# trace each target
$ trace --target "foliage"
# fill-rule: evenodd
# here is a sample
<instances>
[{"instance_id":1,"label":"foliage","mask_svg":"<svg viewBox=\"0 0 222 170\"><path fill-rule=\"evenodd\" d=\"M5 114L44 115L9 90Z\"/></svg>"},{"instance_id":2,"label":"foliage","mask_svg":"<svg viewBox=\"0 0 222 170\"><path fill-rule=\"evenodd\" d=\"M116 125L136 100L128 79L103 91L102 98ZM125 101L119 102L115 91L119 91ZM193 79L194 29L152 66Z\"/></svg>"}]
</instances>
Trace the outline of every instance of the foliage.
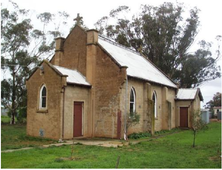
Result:
<instances>
[{"instance_id":1,"label":"foliage","mask_svg":"<svg viewBox=\"0 0 222 170\"><path fill-rule=\"evenodd\" d=\"M128 136L129 139L138 139L143 138L150 137L153 135L149 132L141 132L137 133L133 133L129 135ZM170 130L167 130L155 131L155 136L159 136L165 134L167 134L180 131L180 129L178 128L174 128Z\"/></svg>"},{"instance_id":2,"label":"foliage","mask_svg":"<svg viewBox=\"0 0 222 170\"><path fill-rule=\"evenodd\" d=\"M181 87L188 87L197 86L202 82L220 77L219 67L216 66L216 59L213 58L210 50L211 44L204 41L200 42L200 48L192 54L188 52L193 43L198 32L198 27L200 23L198 15L199 11L196 7L189 11L190 16L183 19L185 6L178 3L175 5L169 2L166 2L158 7L146 5L143 5L139 14L134 15L131 20L128 20L125 15L130 9L125 6L121 6L115 10L111 11L110 15L101 18L95 25L101 34L113 39L117 42L133 49L145 55L167 75L175 81L179 83ZM108 22L112 20L112 25ZM219 51L216 55L220 55ZM219 38L222 36L216 36Z\"/></svg>"},{"instance_id":3,"label":"foliage","mask_svg":"<svg viewBox=\"0 0 222 170\"><path fill-rule=\"evenodd\" d=\"M178 128L174 128L170 130L167 130L155 131L155 135L159 135L171 133L180 131L180 129Z\"/></svg>"},{"instance_id":4,"label":"foliage","mask_svg":"<svg viewBox=\"0 0 222 170\"><path fill-rule=\"evenodd\" d=\"M135 112L129 112L131 113L127 113L126 128L126 133L125 131L126 135L126 140L128 140L127 133L128 133L128 129L133 126L134 126L139 123L140 119L140 115Z\"/></svg>"},{"instance_id":5,"label":"foliage","mask_svg":"<svg viewBox=\"0 0 222 170\"><path fill-rule=\"evenodd\" d=\"M1 116L1 124L9 124L10 122L10 117L8 116ZM17 121L16 119L15 121Z\"/></svg>"},{"instance_id":6,"label":"foliage","mask_svg":"<svg viewBox=\"0 0 222 170\"><path fill-rule=\"evenodd\" d=\"M211 112L213 112L213 107L220 106L221 106L221 93L220 92L216 92L218 93L214 94L213 99L207 102L205 106L206 109L210 109Z\"/></svg>"},{"instance_id":7,"label":"foliage","mask_svg":"<svg viewBox=\"0 0 222 170\"><path fill-rule=\"evenodd\" d=\"M139 123L140 117L140 115L135 112L131 112L127 114L127 128L134 126Z\"/></svg>"},{"instance_id":8,"label":"foliage","mask_svg":"<svg viewBox=\"0 0 222 170\"><path fill-rule=\"evenodd\" d=\"M17 119L19 123L26 123L27 111L27 107L20 107L18 111Z\"/></svg>"},{"instance_id":9,"label":"foliage","mask_svg":"<svg viewBox=\"0 0 222 170\"><path fill-rule=\"evenodd\" d=\"M221 123L213 122L209 124L209 129L205 131L199 131L197 140L198 146L194 148L190 147L190 141L192 140L191 131L187 130L150 141L144 141L137 144L130 145L116 148L112 147L91 146L83 145L74 145L74 157L79 158L78 160L67 160L61 161L55 159L66 157L70 154L70 146L52 147L43 149L41 148L37 148L30 150L19 151L10 153L1 153L1 168L11 168L15 169L20 168L35 168L40 169L57 168L55 169L66 168L79 169L110 168L114 169L116 165L116 161L119 155L120 159L118 168L123 169L155 169L153 168L162 169L176 168L178 169L182 168L203 169L221 168L221 160L219 156L217 159L211 159L218 157L218 148L221 155Z\"/></svg>"},{"instance_id":10,"label":"foliage","mask_svg":"<svg viewBox=\"0 0 222 170\"><path fill-rule=\"evenodd\" d=\"M129 139L138 139L147 137L151 137L152 135L148 132L141 132L137 133L133 133L129 135L128 136Z\"/></svg>"},{"instance_id":11,"label":"foliage","mask_svg":"<svg viewBox=\"0 0 222 170\"><path fill-rule=\"evenodd\" d=\"M14 124L15 120L16 111L21 107L26 107L26 99L27 101L25 82L33 70L38 64L43 55L51 55L53 51L54 47L54 39L56 36L60 36L59 29L59 25L53 30L46 29L47 25L55 20L55 15L50 13L45 12L38 15L36 20L39 19L40 24L39 22L38 26L43 26L42 30L35 28L32 24L31 14L29 10L20 9L16 3L9 1L10 7L4 8L4 3L1 12L1 67L3 71L7 73L7 78L4 78L1 82L1 103L5 108L9 109L12 116L11 123ZM63 21L69 16L64 12L59 12L58 14ZM63 24L59 24L60 26Z\"/></svg>"},{"instance_id":12,"label":"foliage","mask_svg":"<svg viewBox=\"0 0 222 170\"><path fill-rule=\"evenodd\" d=\"M207 124L201 119L200 111L198 110L196 111L194 111L191 113L192 117L192 126L191 128L193 132L193 147L194 147L197 145L195 144L197 132L199 131L207 128Z\"/></svg>"}]
</instances>

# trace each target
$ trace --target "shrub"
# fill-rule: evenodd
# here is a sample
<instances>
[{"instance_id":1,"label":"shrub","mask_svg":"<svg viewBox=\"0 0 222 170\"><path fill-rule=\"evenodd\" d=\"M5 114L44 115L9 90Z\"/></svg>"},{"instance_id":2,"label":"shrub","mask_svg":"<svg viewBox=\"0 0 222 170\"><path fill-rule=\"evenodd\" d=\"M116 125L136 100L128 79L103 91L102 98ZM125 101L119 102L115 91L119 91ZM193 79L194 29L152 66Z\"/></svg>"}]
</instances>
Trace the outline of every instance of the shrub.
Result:
<instances>
[{"instance_id":1,"label":"shrub","mask_svg":"<svg viewBox=\"0 0 222 170\"><path fill-rule=\"evenodd\" d=\"M17 116L17 121L20 123L26 123L27 111L27 107L23 107L19 108Z\"/></svg>"},{"instance_id":2,"label":"shrub","mask_svg":"<svg viewBox=\"0 0 222 170\"><path fill-rule=\"evenodd\" d=\"M127 137L128 129L133 126L134 126L139 123L140 119L140 115L135 112L129 112L131 113L127 113L127 117L126 126L125 132L126 136L124 134L124 139L127 140L128 140L128 135Z\"/></svg>"},{"instance_id":3,"label":"shrub","mask_svg":"<svg viewBox=\"0 0 222 170\"><path fill-rule=\"evenodd\" d=\"M128 136L129 139L137 139L142 138L149 137L153 136L148 132L140 132L138 133L133 133Z\"/></svg>"}]
</instances>

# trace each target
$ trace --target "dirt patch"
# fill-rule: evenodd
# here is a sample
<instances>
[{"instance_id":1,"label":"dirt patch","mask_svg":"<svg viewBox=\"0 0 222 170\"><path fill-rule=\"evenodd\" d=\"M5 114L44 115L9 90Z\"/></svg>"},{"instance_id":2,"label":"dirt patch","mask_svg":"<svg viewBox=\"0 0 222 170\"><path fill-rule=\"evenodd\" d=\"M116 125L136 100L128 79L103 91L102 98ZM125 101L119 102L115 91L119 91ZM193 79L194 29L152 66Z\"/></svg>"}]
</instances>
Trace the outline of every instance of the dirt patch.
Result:
<instances>
[{"instance_id":1,"label":"dirt patch","mask_svg":"<svg viewBox=\"0 0 222 170\"><path fill-rule=\"evenodd\" d=\"M60 157L62 158L56 158L55 161L56 162L71 161L73 161L83 159L79 157Z\"/></svg>"},{"instance_id":2,"label":"dirt patch","mask_svg":"<svg viewBox=\"0 0 222 170\"><path fill-rule=\"evenodd\" d=\"M221 120L215 119L210 119L210 122L217 122L221 123Z\"/></svg>"},{"instance_id":3,"label":"dirt patch","mask_svg":"<svg viewBox=\"0 0 222 170\"><path fill-rule=\"evenodd\" d=\"M209 160L215 162L221 161L221 157L219 156L212 156L214 157L209 157Z\"/></svg>"}]
</instances>

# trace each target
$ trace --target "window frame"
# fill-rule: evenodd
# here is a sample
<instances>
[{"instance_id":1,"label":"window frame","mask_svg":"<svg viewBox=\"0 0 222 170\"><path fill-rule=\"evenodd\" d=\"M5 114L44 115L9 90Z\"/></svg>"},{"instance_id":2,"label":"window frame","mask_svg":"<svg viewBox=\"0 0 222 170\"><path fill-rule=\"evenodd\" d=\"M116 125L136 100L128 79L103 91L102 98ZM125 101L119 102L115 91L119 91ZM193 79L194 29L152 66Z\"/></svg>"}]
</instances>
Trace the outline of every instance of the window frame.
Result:
<instances>
[{"instance_id":1,"label":"window frame","mask_svg":"<svg viewBox=\"0 0 222 170\"><path fill-rule=\"evenodd\" d=\"M153 102L154 100L154 116L157 120L158 117L157 110L157 96L156 91L154 91L152 97Z\"/></svg>"},{"instance_id":2,"label":"window frame","mask_svg":"<svg viewBox=\"0 0 222 170\"><path fill-rule=\"evenodd\" d=\"M39 93L40 91L39 98L39 110L47 110L47 102L48 104L47 99L47 88L45 84L44 83L41 87ZM43 96L45 99L45 107L43 107ZM43 93L43 90L45 87L45 93L46 93L44 97L42 93Z\"/></svg>"},{"instance_id":3,"label":"window frame","mask_svg":"<svg viewBox=\"0 0 222 170\"><path fill-rule=\"evenodd\" d=\"M130 103L130 107L129 110L130 108L130 113L135 113L136 111L136 95L135 88L132 87L130 91L130 101L129 99ZM133 94L133 101L131 101L131 94ZM133 111L131 111L131 103L133 106Z\"/></svg>"}]
</instances>

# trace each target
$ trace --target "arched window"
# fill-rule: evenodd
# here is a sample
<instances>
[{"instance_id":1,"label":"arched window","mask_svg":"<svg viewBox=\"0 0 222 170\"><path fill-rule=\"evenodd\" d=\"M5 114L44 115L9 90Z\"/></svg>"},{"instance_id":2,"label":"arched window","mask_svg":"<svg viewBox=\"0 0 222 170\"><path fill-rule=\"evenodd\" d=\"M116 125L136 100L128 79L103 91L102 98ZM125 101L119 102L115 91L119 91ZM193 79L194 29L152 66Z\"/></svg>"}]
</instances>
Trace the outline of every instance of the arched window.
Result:
<instances>
[{"instance_id":1,"label":"arched window","mask_svg":"<svg viewBox=\"0 0 222 170\"><path fill-rule=\"evenodd\" d=\"M155 90L153 93L152 99L154 103L153 107L154 105L154 114L156 119L157 117L157 96Z\"/></svg>"},{"instance_id":2,"label":"arched window","mask_svg":"<svg viewBox=\"0 0 222 170\"><path fill-rule=\"evenodd\" d=\"M136 101L135 90L132 86L130 94L130 113L134 113L136 109L136 105L135 107Z\"/></svg>"},{"instance_id":3,"label":"arched window","mask_svg":"<svg viewBox=\"0 0 222 170\"><path fill-rule=\"evenodd\" d=\"M46 109L47 107L47 90L45 85L43 85L40 90L40 109Z\"/></svg>"}]
</instances>

